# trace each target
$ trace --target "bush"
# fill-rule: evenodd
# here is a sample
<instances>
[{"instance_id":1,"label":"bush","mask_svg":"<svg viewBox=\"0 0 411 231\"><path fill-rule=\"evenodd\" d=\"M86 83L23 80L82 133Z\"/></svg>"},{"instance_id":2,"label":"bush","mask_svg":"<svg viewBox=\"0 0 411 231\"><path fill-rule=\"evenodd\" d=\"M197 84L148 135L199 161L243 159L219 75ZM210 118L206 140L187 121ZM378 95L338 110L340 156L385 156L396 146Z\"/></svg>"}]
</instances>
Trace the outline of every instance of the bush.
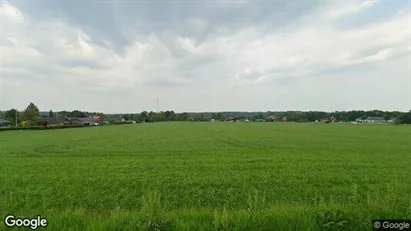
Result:
<instances>
[{"instance_id":1,"label":"bush","mask_svg":"<svg viewBox=\"0 0 411 231\"><path fill-rule=\"evenodd\" d=\"M129 124L133 124L133 122L125 121L120 121L112 123L112 124L116 125Z\"/></svg>"},{"instance_id":2,"label":"bush","mask_svg":"<svg viewBox=\"0 0 411 231\"><path fill-rule=\"evenodd\" d=\"M14 127L0 128L0 132L3 131L7 131L24 130L43 130L60 129L75 128L88 127L84 125L63 125L61 126L52 126L48 127L46 126L42 126L24 127Z\"/></svg>"}]
</instances>

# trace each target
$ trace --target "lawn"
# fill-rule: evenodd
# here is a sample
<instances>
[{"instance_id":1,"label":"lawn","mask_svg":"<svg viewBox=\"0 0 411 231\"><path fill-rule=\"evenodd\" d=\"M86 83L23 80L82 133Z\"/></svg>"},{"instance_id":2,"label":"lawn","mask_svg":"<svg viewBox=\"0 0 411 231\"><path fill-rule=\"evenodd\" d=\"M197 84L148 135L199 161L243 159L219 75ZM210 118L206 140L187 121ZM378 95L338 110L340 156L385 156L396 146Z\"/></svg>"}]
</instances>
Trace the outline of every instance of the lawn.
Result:
<instances>
[{"instance_id":1,"label":"lawn","mask_svg":"<svg viewBox=\"0 0 411 231\"><path fill-rule=\"evenodd\" d=\"M155 123L39 131L14 131L0 132L0 217L12 214L22 217L34 217L39 214L48 219L50 230L137 230L158 228L162 230L314 230L371 230L371 220L378 218L411 218L411 126L333 124L281 123L174 123Z\"/></svg>"}]
</instances>

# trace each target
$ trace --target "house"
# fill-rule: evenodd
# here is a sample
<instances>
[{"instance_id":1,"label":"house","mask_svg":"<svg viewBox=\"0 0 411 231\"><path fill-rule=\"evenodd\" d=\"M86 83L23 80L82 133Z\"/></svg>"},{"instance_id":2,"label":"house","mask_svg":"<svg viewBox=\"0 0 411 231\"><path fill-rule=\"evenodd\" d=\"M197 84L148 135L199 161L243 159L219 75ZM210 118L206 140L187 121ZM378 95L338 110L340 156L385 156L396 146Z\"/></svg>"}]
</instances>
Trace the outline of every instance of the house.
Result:
<instances>
[{"instance_id":1,"label":"house","mask_svg":"<svg viewBox=\"0 0 411 231\"><path fill-rule=\"evenodd\" d=\"M0 119L0 127L9 127L11 125L10 121L2 119Z\"/></svg>"},{"instance_id":2,"label":"house","mask_svg":"<svg viewBox=\"0 0 411 231\"><path fill-rule=\"evenodd\" d=\"M90 126L95 126L99 125L99 122L94 120L95 119L89 118L75 118L71 120L71 124L83 125Z\"/></svg>"},{"instance_id":3,"label":"house","mask_svg":"<svg viewBox=\"0 0 411 231\"><path fill-rule=\"evenodd\" d=\"M195 120L194 117L189 117L188 116L187 121L194 121ZM143 119L143 121L144 121L144 120Z\"/></svg>"},{"instance_id":4,"label":"house","mask_svg":"<svg viewBox=\"0 0 411 231\"><path fill-rule=\"evenodd\" d=\"M359 118L354 122L361 123L380 123L378 124L385 123L393 123L394 121L393 119L389 120L385 120L384 118L380 117L368 117L365 119Z\"/></svg>"},{"instance_id":5,"label":"house","mask_svg":"<svg viewBox=\"0 0 411 231\"><path fill-rule=\"evenodd\" d=\"M388 123L395 123L395 118L392 118L386 121Z\"/></svg>"},{"instance_id":6,"label":"house","mask_svg":"<svg viewBox=\"0 0 411 231\"><path fill-rule=\"evenodd\" d=\"M91 118L95 121L101 121L101 117L100 116L96 116L96 115Z\"/></svg>"},{"instance_id":7,"label":"house","mask_svg":"<svg viewBox=\"0 0 411 231\"><path fill-rule=\"evenodd\" d=\"M357 118L355 121L355 122L360 123L364 122L365 121L361 118Z\"/></svg>"},{"instance_id":8,"label":"house","mask_svg":"<svg viewBox=\"0 0 411 231\"><path fill-rule=\"evenodd\" d=\"M267 121L276 121L277 119L278 118L274 115L271 115L267 117Z\"/></svg>"},{"instance_id":9,"label":"house","mask_svg":"<svg viewBox=\"0 0 411 231\"><path fill-rule=\"evenodd\" d=\"M45 120L47 124L47 126L57 126L64 125L64 121L61 119L53 117L49 117L45 118Z\"/></svg>"},{"instance_id":10,"label":"house","mask_svg":"<svg viewBox=\"0 0 411 231\"><path fill-rule=\"evenodd\" d=\"M228 117L227 120L229 120L231 122L235 121L238 119L236 117L232 116Z\"/></svg>"},{"instance_id":11,"label":"house","mask_svg":"<svg viewBox=\"0 0 411 231\"><path fill-rule=\"evenodd\" d=\"M369 117L365 120L363 121L366 123L387 123L387 122L384 118L380 117Z\"/></svg>"}]
</instances>

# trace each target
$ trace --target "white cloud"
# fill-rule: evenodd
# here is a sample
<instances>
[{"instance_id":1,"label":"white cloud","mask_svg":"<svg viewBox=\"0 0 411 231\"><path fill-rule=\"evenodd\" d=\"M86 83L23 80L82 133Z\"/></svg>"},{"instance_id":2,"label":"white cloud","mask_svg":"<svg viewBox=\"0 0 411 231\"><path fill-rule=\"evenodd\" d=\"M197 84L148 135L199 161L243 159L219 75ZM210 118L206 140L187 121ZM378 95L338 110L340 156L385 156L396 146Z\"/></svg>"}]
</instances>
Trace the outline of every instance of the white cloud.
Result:
<instances>
[{"instance_id":1,"label":"white cloud","mask_svg":"<svg viewBox=\"0 0 411 231\"><path fill-rule=\"evenodd\" d=\"M405 67L391 62L389 67L383 63L405 54L409 38L408 14L395 14L384 22L366 25L352 29L340 29L335 26L333 20L324 21L324 17L316 17L319 13L329 19L336 19L344 16L358 14L367 9L371 9L375 1L351 2L341 4L331 3L325 5L310 17L304 27L296 28L285 34L266 30L261 26L251 24L228 35L229 28L222 26L214 26L213 35L202 39L169 33L166 39L162 31L143 34L138 32L134 43L125 47L124 54L120 55L113 49L114 45L111 41L104 40L102 45L98 45L90 35L80 28L61 20L51 21L40 20L30 24L18 9L7 3L2 5L2 15L5 23L3 38L14 46L2 45L5 86L20 86L21 98L4 102L7 107L14 107L17 103L21 107L29 101L40 101L48 108L53 107L57 109L76 108L87 110L123 111L150 110L153 92L160 91L169 97L163 97L169 110L263 110L274 109L269 102L262 102L268 97L283 97L290 92L297 98L302 97L308 100L306 89L303 85L292 80L310 81L316 77L325 78L323 72L333 70L348 70L354 66L358 69L358 65L373 64L380 68L384 67L384 73L388 73L387 68L398 70ZM187 20L186 24L196 32L204 32L210 25L209 20L196 17ZM319 108L314 103L311 109L335 109L323 94L328 94L325 86L316 86L319 96L312 96L311 99L324 99ZM278 109L287 109L288 102L291 109L301 107L304 103L299 104L297 100L285 101ZM52 101L47 93L42 94L38 92L45 80L52 91L54 95ZM70 97L84 96L94 103L90 106L85 103L78 105ZM343 101L343 95L348 93L346 87L335 91ZM362 85L367 92L367 81L358 79L355 86ZM407 78L405 69L396 78L401 82ZM376 74L365 69L358 72L358 76ZM406 102L399 100L394 106L398 108ZM244 105L233 102L239 98L243 99ZM38 81L29 87L25 82ZM121 101L125 97L131 97L130 101ZM9 97L12 93L6 90L4 94ZM312 86L314 82L306 82L306 86ZM324 78L323 82L336 81ZM118 92L117 96L106 92ZM338 77L352 79L352 76ZM291 81L293 85L289 85L287 81ZM244 98L248 93L250 98ZM393 106L387 104L383 107Z\"/></svg>"},{"instance_id":2,"label":"white cloud","mask_svg":"<svg viewBox=\"0 0 411 231\"><path fill-rule=\"evenodd\" d=\"M367 9L371 8L372 6L381 1L375 0L361 0L359 1L330 1L328 6L328 10L326 10L324 15L326 19L330 19L332 20L340 18L344 16L349 16L347 15L358 13Z\"/></svg>"},{"instance_id":3,"label":"white cloud","mask_svg":"<svg viewBox=\"0 0 411 231\"><path fill-rule=\"evenodd\" d=\"M0 2L0 10L2 17L4 17L8 20L12 21L16 23L20 23L24 22L24 18L22 12L18 9L12 5L5 2L4 3Z\"/></svg>"}]
</instances>

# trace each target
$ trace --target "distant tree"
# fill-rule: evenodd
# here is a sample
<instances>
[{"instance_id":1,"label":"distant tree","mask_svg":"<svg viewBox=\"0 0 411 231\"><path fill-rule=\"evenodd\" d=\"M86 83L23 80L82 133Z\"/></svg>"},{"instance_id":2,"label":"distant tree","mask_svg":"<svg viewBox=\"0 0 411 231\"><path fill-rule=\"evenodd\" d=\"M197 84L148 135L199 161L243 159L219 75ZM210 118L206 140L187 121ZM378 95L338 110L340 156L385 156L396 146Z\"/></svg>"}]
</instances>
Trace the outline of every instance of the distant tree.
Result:
<instances>
[{"instance_id":1,"label":"distant tree","mask_svg":"<svg viewBox=\"0 0 411 231\"><path fill-rule=\"evenodd\" d=\"M254 116L254 118L255 120L260 119L264 119L264 115L261 113L260 113Z\"/></svg>"},{"instance_id":2,"label":"distant tree","mask_svg":"<svg viewBox=\"0 0 411 231\"><path fill-rule=\"evenodd\" d=\"M152 120L149 116L147 111L144 111L140 113L140 121L151 122L152 122Z\"/></svg>"},{"instance_id":3,"label":"distant tree","mask_svg":"<svg viewBox=\"0 0 411 231\"><path fill-rule=\"evenodd\" d=\"M131 119L131 115L126 114L122 116L124 120L128 121L129 120Z\"/></svg>"},{"instance_id":4,"label":"distant tree","mask_svg":"<svg viewBox=\"0 0 411 231\"><path fill-rule=\"evenodd\" d=\"M165 114L162 110L161 112L151 112L150 111L149 116L153 121L157 122L164 121L165 119Z\"/></svg>"},{"instance_id":5,"label":"distant tree","mask_svg":"<svg viewBox=\"0 0 411 231\"><path fill-rule=\"evenodd\" d=\"M166 117L166 116L164 111L160 111L162 112L157 113L157 115L156 119L159 121L165 121Z\"/></svg>"},{"instance_id":6,"label":"distant tree","mask_svg":"<svg viewBox=\"0 0 411 231\"><path fill-rule=\"evenodd\" d=\"M167 121L171 121L174 120L175 113L173 112L175 111L168 111L168 110L164 112L165 116L165 118Z\"/></svg>"},{"instance_id":7,"label":"distant tree","mask_svg":"<svg viewBox=\"0 0 411 231\"><path fill-rule=\"evenodd\" d=\"M391 118L392 117L388 114L385 114L384 116L384 120L390 120Z\"/></svg>"},{"instance_id":8,"label":"distant tree","mask_svg":"<svg viewBox=\"0 0 411 231\"><path fill-rule=\"evenodd\" d=\"M60 118L66 118L69 113L68 111L60 111L58 112L57 113L57 117Z\"/></svg>"},{"instance_id":9,"label":"distant tree","mask_svg":"<svg viewBox=\"0 0 411 231\"><path fill-rule=\"evenodd\" d=\"M54 117L54 114L52 110L50 110L49 113L49 117Z\"/></svg>"},{"instance_id":10,"label":"distant tree","mask_svg":"<svg viewBox=\"0 0 411 231\"><path fill-rule=\"evenodd\" d=\"M392 117L397 118L398 118L403 114L405 114L403 112L395 111L392 112Z\"/></svg>"},{"instance_id":11,"label":"distant tree","mask_svg":"<svg viewBox=\"0 0 411 231\"><path fill-rule=\"evenodd\" d=\"M196 120L199 121L206 121L205 116L205 114L204 113L200 113L197 117Z\"/></svg>"},{"instance_id":12,"label":"distant tree","mask_svg":"<svg viewBox=\"0 0 411 231\"><path fill-rule=\"evenodd\" d=\"M34 119L35 120L31 122L31 125L43 126L47 126L47 122L45 118L43 117L38 117Z\"/></svg>"},{"instance_id":13,"label":"distant tree","mask_svg":"<svg viewBox=\"0 0 411 231\"><path fill-rule=\"evenodd\" d=\"M181 114L182 121L183 120L185 121L188 120L189 116L188 113L185 112Z\"/></svg>"},{"instance_id":14,"label":"distant tree","mask_svg":"<svg viewBox=\"0 0 411 231\"><path fill-rule=\"evenodd\" d=\"M36 118L40 116L39 110L37 106L33 103L30 103L26 108L23 113L24 120L26 120L30 122L30 123L34 122Z\"/></svg>"},{"instance_id":15,"label":"distant tree","mask_svg":"<svg viewBox=\"0 0 411 231\"><path fill-rule=\"evenodd\" d=\"M212 113L212 114L211 118L216 120L217 118L217 114L216 113Z\"/></svg>"},{"instance_id":16,"label":"distant tree","mask_svg":"<svg viewBox=\"0 0 411 231\"><path fill-rule=\"evenodd\" d=\"M222 120L223 118L223 114L221 113L217 113L216 119L218 120Z\"/></svg>"},{"instance_id":17,"label":"distant tree","mask_svg":"<svg viewBox=\"0 0 411 231\"><path fill-rule=\"evenodd\" d=\"M158 113L156 113L152 111L151 110L148 114L146 121L147 122L155 122L156 120L155 121L156 115Z\"/></svg>"},{"instance_id":18,"label":"distant tree","mask_svg":"<svg viewBox=\"0 0 411 231\"><path fill-rule=\"evenodd\" d=\"M70 112L69 112L67 116L72 118L76 117L77 118L86 118L88 117L88 113L87 112L83 112L78 110L74 110Z\"/></svg>"},{"instance_id":19,"label":"distant tree","mask_svg":"<svg viewBox=\"0 0 411 231\"><path fill-rule=\"evenodd\" d=\"M187 121L189 117L188 114L189 113L183 112L185 113L180 113L176 114L176 120L179 121Z\"/></svg>"},{"instance_id":20,"label":"distant tree","mask_svg":"<svg viewBox=\"0 0 411 231\"><path fill-rule=\"evenodd\" d=\"M399 119L400 121L400 123L405 124L411 124L411 109L410 111L401 115Z\"/></svg>"},{"instance_id":21,"label":"distant tree","mask_svg":"<svg viewBox=\"0 0 411 231\"><path fill-rule=\"evenodd\" d=\"M15 109L11 109L7 111L3 114L2 118L9 121L14 125L16 126L16 117L17 119L17 124L20 120L20 113Z\"/></svg>"}]
</instances>

